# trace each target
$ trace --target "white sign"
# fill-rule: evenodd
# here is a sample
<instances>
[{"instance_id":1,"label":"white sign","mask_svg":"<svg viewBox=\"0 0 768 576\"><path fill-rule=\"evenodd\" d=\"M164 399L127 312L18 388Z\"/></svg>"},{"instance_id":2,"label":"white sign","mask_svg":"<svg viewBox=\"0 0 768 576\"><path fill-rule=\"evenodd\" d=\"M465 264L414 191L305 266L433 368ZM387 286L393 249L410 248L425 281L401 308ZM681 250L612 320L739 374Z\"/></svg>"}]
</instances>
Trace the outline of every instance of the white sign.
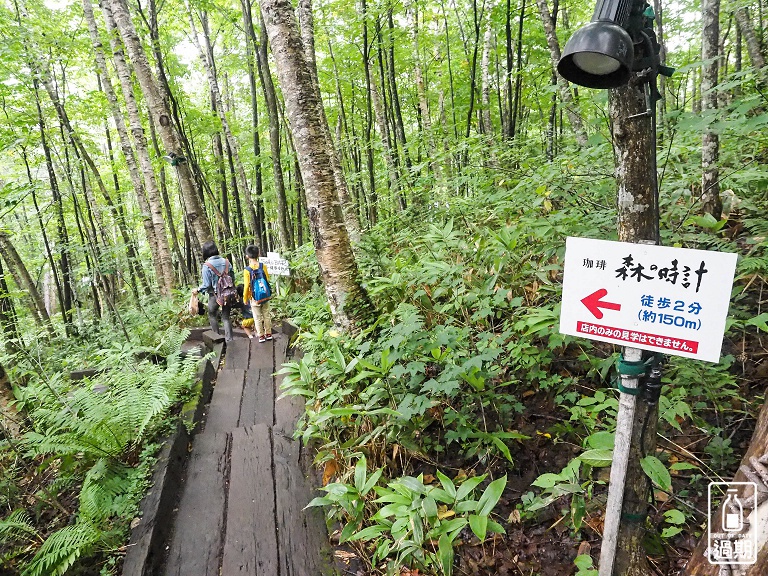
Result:
<instances>
[{"instance_id":1,"label":"white sign","mask_svg":"<svg viewBox=\"0 0 768 576\"><path fill-rule=\"evenodd\" d=\"M279 253L272 252L268 252L266 257L260 257L258 261L265 265L269 274L277 276L290 276L290 269L289 262L286 260L281 258Z\"/></svg>"},{"instance_id":2,"label":"white sign","mask_svg":"<svg viewBox=\"0 0 768 576\"><path fill-rule=\"evenodd\" d=\"M561 333L642 349L715 362L719 360L737 257L737 254L569 237L566 244L560 325Z\"/></svg>"}]
</instances>

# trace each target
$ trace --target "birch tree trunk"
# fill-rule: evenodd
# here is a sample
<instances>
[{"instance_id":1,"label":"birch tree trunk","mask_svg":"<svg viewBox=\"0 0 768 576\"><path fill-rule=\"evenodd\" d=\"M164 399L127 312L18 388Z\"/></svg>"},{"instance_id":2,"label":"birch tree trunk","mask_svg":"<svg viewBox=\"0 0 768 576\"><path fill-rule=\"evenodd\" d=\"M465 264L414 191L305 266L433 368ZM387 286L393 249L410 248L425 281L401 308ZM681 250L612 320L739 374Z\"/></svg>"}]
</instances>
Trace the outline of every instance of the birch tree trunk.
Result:
<instances>
[{"instance_id":1,"label":"birch tree trunk","mask_svg":"<svg viewBox=\"0 0 768 576\"><path fill-rule=\"evenodd\" d=\"M232 132L226 113L226 107L221 95L213 64L209 59L200 43L192 9L187 0L185 4L188 12L191 29L191 38L198 51L198 55L208 78L209 86L215 105L215 109L217 113L231 154L240 193L247 203L246 210L249 217L251 229L250 237L255 239L258 231L258 222L250 195L250 189L243 165L240 158L239 145Z\"/></svg>"},{"instance_id":2,"label":"birch tree trunk","mask_svg":"<svg viewBox=\"0 0 768 576\"><path fill-rule=\"evenodd\" d=\"M492 0L486 8L487 11L483 39L483 47L481 59L481 106L482 132L490 137L493 132L491 119L490 90L490 57L492 38L492 24L491 15L496 1Z\"/></svg>"},{"instance_id":3,"label":"birch tree trunk","mask_svg":"<svg viewBox=\"0 0 768 576\"><path fill-rule=\"evenodd\" d=\"M126 0L104 0L105 4L109 3L113 17L128 52L151 114L154 119L167 154L174 159L177 174L186 210L186 218L199 244L214 239L191 171L187 162L175 160L183 156L180 138L171 120L171 113L154 77L146 55L131 19Z\"/></svg>"},{"instance_id":4,"label":"birch tree trunk","mask_svg":"<svg viewBox=\"0 0 768 576\"><path fill-rule=\"evenodd\" d=\"M315 54L314 31L314 24L312 12L312 0L299 0L297 11L304 53L309 69L313 88L316 93L316 97L320 107L318 111L324 131L326 140L326 145L330 158L336 184L337 193L340 201L346 227L353 243L359 243L361 236L360 226L356 213L356 206L349 192L348 186L341 165L341 161L336 147L334 143L322 103Z\"/></svg>"},{"instance_id":5,"label":"birch tree trunk","mask_svg":"<svg viewBox=\"0 0 768 576\"><path fill-rule=\"evenodd\" d=\"M557 82L561 99L573 131L577 142L580 147L586 146L587 142L587 138L582 117L578 108L578 104L574 99L567 81L556 73L557 65L560 59L561 55L560 47L551 13L547 4L547 0L536 0L546 36L550 54L553 70L557 78Z\"/></svg>"},{"instance_id":6,"label":"birch tree trunk","mask_svg":"<svg viewBox=\"0 0 768 576\"><path fill-rule=\"evenodd\" d=\"M31 305L30 309L37 323L49 333L49 335L54 336L55 332L54 328L45 306L44 301L25 264L8 235L4 232L0 231L0 255L6 263L17 286L26 292L30 300Z\"/></svg>"},{"instance_id":7,"label":"birch tree trunk","mask_svg":"<svg viewBox=\"0 0 768 576\"><path fill-rule=\"evenodd\" d=\"M432 127L424 77L421 60L421 52L419 48L419 43L418 2L416 1L411 4L412 22L412 29L411 29L414 52L414 77L417 91L418 103L424 137L426 140L429 156L431 160L430 164L432 171L439 178L439 165L436 159L437 154Z\"/></svg>"},{"instance_id":8,"label":"birch tree trunk","mask_svg":"<svg viewBox=\"0 0 768 576\"><path fill-rule=\"evenodd\" d=\"M703 62L701 87L702 95L702 114L713 122L715 112L718 107L718 100L715 88L718 82L719 60L719 22L720 0L702 0L702 58ZM716 220L720 220L722 211L722 202L720 196L718 159L719 155L719 137L716 131L706 128L702 136L702 163L701 202L700 213L711 214Z\"/></svg>"},{"instance_id":9,"label":"birch tree trunk","mask_svg":"<svg viewBox=\"0 0 768 576\"><path fill-rule=\"evenodd\" d=\"M270 150L272 159L274 181L278 211L278 232L281 245L286 249L291 249L293 240L288 222L288 211L281 155L280 122L276 93L270 69L268 57L268 40L263 19L260 15L260 39L256 38L255 31L251 28L252 39L257 48L256 52L257 58L257 66L265 98L269 125Z\"/></svg>"},{"instance_id":10,"label":"birch tree trunk","mask_svg":"<svg viewBox=\"0 0 768 576\"><path fill-rule=\"evenodd\" d=\"M56 235L59 245L59 267L62 277L62 288L63 298L61 302L62 314L65 324L65 328L71 324L72 320L73 293L72 270L69 253L70 245L64 214L63 200L59 186L59 181L54 168L53 160L46 134L46 127L39 96L39 78L33 77L33 83L38 124L42 147L44 152L47 172L56 216Z\"/></svg>"},{"instance_id":11,"label":"birch tree trunk","mask_svg":"<svg viewBox=\"0 0 768 576\"><path fill-rule=\"evenodd\" d=\"M112 113L114 122L119 136L121 147L142 216L142 221L152 256L152 262L161 294L170 295L174 282L174 277L170 249L165 233L165 226L160 205L148 202L145 195L146 189L128 133L118 99L109 77L103 48L92 6L90 0L82 0L83 7L93 46L99 76ZM144 138L144 151L151 174L151 182L154 186L156 197L157 193L153 172L146 148L146 142ZM137 149L141 143L137 140ZM112 27L107 24L108 31ZM143 128L141 134L143 139Z\"/></svg>"},{"instance_id":12,"label":"birch tree trunk","mask_svg":"<svg viewBox=\"0 0 768 576\"><path fill-rule=\"evenodd\" d=\"M263 190L261 147L259 128L259 117L256 78L256 53L258 47L253 30L253 22L251 4L251 0L240 0L243 12L243 23L246 33L246 55L248 71L251 105L253 138L252 142L254 157L256 162L255 171L255 209L258 223L257 238L257 244L266 247L266 228L262 198Z\"/></svg>"},{"instance_id":13,"label":"birch tree trunk","mask_svg":"<svg viewBox=\"0 0 768 576\"><path fill-rule=\"evenodd\" d=\"M313 86L311 73L303 52L301 37L290 0L259 0L276 64L279 82L283 88L285 107L293 136L306 194L309 222L320 271L335 322L343 329L355 333L369 325L374 317L374 310L367 293L360 283L358 270L336 192L334 175L324 133L319 101Z\"/></svg>"},{"instance_id":14,"label":"birch tree trunk","mask_svg":"<svg viewBox=\"0 0 768 576\"><path fill-rule=\"evenodd\" d=\"M761 71L765 68L765 56L762 51L760 44L755 31L753 23L748 11L747 7L741 7L736 10L735 15L738 26L747 45L747 50L749 54L752 65L756 70Z\"/></svg>"}]
</instances>

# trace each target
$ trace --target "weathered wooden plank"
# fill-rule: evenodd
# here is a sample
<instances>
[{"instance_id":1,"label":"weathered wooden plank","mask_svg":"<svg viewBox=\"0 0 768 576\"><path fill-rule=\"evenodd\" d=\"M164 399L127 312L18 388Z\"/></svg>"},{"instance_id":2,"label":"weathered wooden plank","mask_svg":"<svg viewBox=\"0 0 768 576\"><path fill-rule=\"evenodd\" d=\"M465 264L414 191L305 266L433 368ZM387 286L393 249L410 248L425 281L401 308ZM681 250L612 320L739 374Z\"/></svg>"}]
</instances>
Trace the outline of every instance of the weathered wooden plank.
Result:
<instances>
[{"instance_id":1,"label":"weathered wooden plank","mask_svg":"<svg viewBox=\"0 0 768 576\"><path fill-rule=\"evenodd\" d=\"M327 547L326 529L321 510L317 508L304 509L311 499L320 493L314 493L300 466L300 444L275 432L273 436L273 459L276 481L275 486L279 559L281 576L318 576L329 570L326 564L329 554L323 550Z\"/></svg>"},{"instance_id":2,"label":"weathered wooden plank","mask_svg":"<svg viewBox=\"0 0 768 576\"><path fill-rule=\"evenodd\" d=\"M259 343L257 337L249 341L251 350L249 369L258 368L272 368L274 362L273 355L273 345L274 341L268 341L263 343Z\"/></svg>"},{"instance_id":3,"label":"weathered wooden plank","mask_svg":"<svg viewBox=\"0 0 768 576\"><path fill-rule=\"evenodd\" d=\"M227 349L224 361L226 369L242 369L244 370L248 368L250 352L249 339L245 338L235 338L226 344Z\"/></svg>"},{"instance_id":4,"label":"weathered wooden plank","mask_svg":"<svg viewBox=\"0 0 768 576\"><path fill-rule=\"evenodd\" d=\"M202 335L206 332L210 330L211 327L205 326L190 328L190 333L187 339L188 341L193 340L200 341L204 340Z\"/></svg>"},{"instance_id":5,"label":"weathered wooden plank","mask_svg":"<svg viewBox=\"0 0 768 576\"><path fill-rule=\"evenodd\" d=\"M226 532L223 555L221 576L269 576L278 574L277 538L275 519L274 481L272 471L271 428L264 423L234 430L232 436L231 465Z\"/></svg>"},{"instance_id":6,"label":"weathered wooden plank","mask_svg":"<svg viewBox=\"0 0 768 576\"><path fill-rule=\"evenodd\" d=\"M219 373L207 417L205 427L205 432L229 432L238 426L245 376L245 370L232 370L226 369Z\"/></svg>"},{"instance_id":7,"label":"weathered wooden plank","mask_svg":"<svg viewBox=\"0 0 768 576\"><path fill-rule=\"evenodd\" d=\"M164 576L218 576L223 543L226 491L229 463L228 452L230 434L213 434L207 433L196 436L187 471L187 476L183 489L175 524L175 530L170 544Z\"/></svg>"},{"instance_id":8,"label":"weathered wooden plank","mask_svg":"<svg viewBox=\"0 0 768 576\"><path fill-rule=\"evenodd\" d=\"M274 392L272 372L271 368L251 368L247 373L241 408L239 426L243 427L262 423L272 426L274 419Z\"/></svg>"},{"instance_id":9,"label":"weathered wooden plank","mask_svg":"<svg viewBox=\"0 0 768 576\"><path fill-rule=\"evenodd\" d=\"M140 503L141 517L139 523L132 529L130 541L123 564L122 576L145 576L159 573L165 554L165 544L173 525L167 520L172 517L176 499L175 491L180 482L184 466L188 453L189 436L183 424L179 423L176 429L166 440L155 465L152 477L152 486Z\"/></svg>"},{"instance_id":10,"label":"weathered wooden plank","mask_svg":"<svg viewBox=\"0 0 768 576\"><path fill-rule=\"evenodd\" d=\"M221 334L211 331L210 329L202 334L202 338L205 343L209 348L213 348L213 345L219 342L223 342L226 338Z\"/></svg>"}]
</instances>

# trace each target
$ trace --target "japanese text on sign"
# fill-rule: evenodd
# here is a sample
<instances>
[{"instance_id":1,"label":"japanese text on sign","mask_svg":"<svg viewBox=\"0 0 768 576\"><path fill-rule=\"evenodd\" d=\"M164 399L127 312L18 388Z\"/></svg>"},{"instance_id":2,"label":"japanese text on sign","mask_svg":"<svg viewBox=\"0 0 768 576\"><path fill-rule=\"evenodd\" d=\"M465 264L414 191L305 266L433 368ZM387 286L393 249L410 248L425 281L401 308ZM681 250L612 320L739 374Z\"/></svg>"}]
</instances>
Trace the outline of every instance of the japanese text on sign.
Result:
<instances>
[{"instance_id":1,"label":"japanese text on sign","mask_svg":"<svg viewBox=\"0 0 768 576\"><path fill-rule=\"evenodd\" d=\"M735 266L736 254L579 238L567 238L560 325L562 333L608 342L712 361L719 359Z\"/></svg>"}]
</instances>

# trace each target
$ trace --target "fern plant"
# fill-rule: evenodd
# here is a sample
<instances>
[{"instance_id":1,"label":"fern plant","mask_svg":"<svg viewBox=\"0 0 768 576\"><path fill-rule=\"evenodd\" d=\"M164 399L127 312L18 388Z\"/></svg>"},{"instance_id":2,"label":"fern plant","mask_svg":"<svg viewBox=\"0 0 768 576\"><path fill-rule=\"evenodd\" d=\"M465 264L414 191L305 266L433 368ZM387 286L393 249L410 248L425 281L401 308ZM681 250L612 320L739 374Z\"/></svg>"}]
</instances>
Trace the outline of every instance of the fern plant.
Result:
<instances>
[{"instance_id":1,"label":"fern plant","mask_svg":"<svg viewBox=\"0 0 768 576\"><path fill-rule=\"evenodd\" d=\"M33 544L40 547L23 568L21 576L62 576L81 560L97 552L116 549L123 543L127 532L127 520L135 516L150 465L149 453L157 447L146 445L165 425L174 407L180 405L192 389L199 358L181 358L180 346L187 336L186 331L173 327L161 332L149 346L115 343L98 351L99 365L107 370L91 380L73 383L60 376L40 377L18 392L20 405L26 410L33 429L24 436L23 447L28 458L51 463L59 472L55 482L70 487L79 485L79 504L74 523L56 529L44 539L33 527L32 518L25 510L18 510L0 523L0 535L23 541L27 550ZM146 352L153 353L153 358L146 358Z\"/></svg>"}]
</instances>

